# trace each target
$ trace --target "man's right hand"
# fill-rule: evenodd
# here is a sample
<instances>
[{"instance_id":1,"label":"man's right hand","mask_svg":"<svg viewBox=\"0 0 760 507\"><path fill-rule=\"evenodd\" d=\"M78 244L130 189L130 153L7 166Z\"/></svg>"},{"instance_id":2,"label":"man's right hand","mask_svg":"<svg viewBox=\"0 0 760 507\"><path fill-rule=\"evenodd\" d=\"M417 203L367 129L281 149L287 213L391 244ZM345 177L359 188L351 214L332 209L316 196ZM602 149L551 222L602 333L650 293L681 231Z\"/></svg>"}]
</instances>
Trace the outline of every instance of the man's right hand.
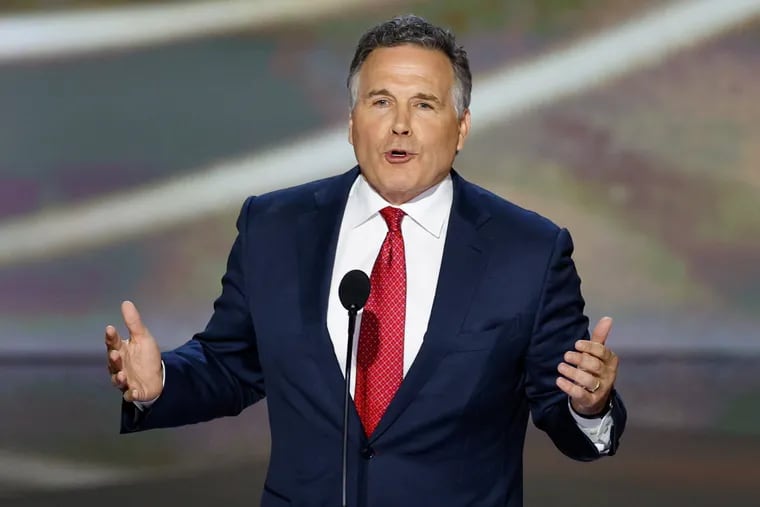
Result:
<instances>
[{"instance_id":1,"label":"man's right hand","mask_svg":"<svg viewBox=\"0 0 760 507\"><path fill-rule=\"evenodd\" d=\"M143 323L137 310L133 303L126 301L121 304L122 315L129 333L129 340L123 340L113 326L107 326L105 332L105 342L107 349L108 367L113 385L122 391L124 400L129 401L147 402L158 398L163 388L163 376L160 352L157 343Z\"/></svg>"}]
</instances>

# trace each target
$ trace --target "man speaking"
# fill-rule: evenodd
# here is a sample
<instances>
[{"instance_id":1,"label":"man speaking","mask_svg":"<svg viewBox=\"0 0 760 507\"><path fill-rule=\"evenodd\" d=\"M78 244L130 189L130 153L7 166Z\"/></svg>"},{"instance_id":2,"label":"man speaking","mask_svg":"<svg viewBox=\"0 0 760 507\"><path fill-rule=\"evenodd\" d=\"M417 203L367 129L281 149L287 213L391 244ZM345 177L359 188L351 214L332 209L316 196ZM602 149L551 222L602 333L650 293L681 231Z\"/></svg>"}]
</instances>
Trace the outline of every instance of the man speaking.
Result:
<instances>
[{"instance_id":1,"label":"man speaking","mask_svg":"<svg viewBox=\"0 0 760 507\"><path fill-rule=\"evenodd\" d=\"M271 430L271 455L261 506L340 506L342 473L343 395L347 360L353 361L347 447L347 504L371 507L522 506L522 452L529 410L536 426L547 432L560 451L575 459L587 461L615 453L626 422L626 411L614 388L619 358L605 345L612 321L603 318L589 335L579 280L571 255L573 247L567 231L464 180L451 166L469 133L471 78L467 56L451 33L414 16L401 16L372 28L360 38L349 72L350 112L348 136L359 165L342 175L247 199L242 208L219 297L206 329L177 349L162 353L131 302L122 303L122 312L130 337L123 341L111 325L105 329L111 380L123 393L122 432L188 424L236 414L266 396ZM370 274L371 292L356 326L353 354L347 358L347 317L337 291L344 274L356 268Z\"/></svg>"}]
</instances>

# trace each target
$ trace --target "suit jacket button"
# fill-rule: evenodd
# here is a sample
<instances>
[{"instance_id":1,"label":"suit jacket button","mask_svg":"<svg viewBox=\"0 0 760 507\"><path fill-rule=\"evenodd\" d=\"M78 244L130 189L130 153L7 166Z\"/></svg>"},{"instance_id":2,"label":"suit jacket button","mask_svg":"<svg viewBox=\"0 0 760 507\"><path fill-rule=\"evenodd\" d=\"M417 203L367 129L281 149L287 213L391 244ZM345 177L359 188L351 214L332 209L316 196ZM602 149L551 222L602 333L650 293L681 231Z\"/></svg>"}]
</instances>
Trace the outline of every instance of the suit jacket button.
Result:
<instances>
[{"instance_id":1,"label":"suit jacket button","mask_svg":"<svg viewBox=\"0 0 760 507\"><path fill-rule=\"evenodd\" d=\"M374 457L375 453L373 448L369 446L368 446L361 449L360 454L364 459L370 459Z\"/></svg>"}]
</instances>

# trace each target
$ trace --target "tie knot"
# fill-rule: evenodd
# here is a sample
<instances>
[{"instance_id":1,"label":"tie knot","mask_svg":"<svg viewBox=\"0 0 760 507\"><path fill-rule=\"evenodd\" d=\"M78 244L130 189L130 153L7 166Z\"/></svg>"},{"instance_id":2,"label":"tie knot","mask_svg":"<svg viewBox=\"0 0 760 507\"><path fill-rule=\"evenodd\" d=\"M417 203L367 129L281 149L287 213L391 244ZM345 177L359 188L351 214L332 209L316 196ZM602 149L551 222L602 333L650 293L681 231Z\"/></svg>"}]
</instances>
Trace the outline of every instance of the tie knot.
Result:
<instances>
[{"instance_id":1,"label":"tie knot","mask_svg":"<svg viewBox=\"0 0 760 507\"><path fill-rule=\"evenodd\" d=\"M389 231L394 232L400 231L401 222L405 214L403 210L399 208L389 206L380 210L380 214L385 220L388 227Z\"/></svg>"}]
</instances>

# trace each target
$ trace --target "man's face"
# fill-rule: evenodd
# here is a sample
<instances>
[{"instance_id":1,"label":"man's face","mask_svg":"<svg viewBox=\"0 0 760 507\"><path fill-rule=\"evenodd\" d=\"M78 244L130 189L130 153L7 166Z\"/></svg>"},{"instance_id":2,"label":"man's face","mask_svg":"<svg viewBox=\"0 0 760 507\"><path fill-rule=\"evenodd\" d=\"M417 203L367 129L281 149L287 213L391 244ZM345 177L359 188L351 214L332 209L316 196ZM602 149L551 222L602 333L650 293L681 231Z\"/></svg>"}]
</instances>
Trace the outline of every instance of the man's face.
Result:
<instances>
[{"instance_id":1,"label":"man's face","mask_svg":"<svg viewBox=\"0 0 760 507\"><path fill-rule=\"evenodd\" d=\"M355 105L349 119L349 141L352 145L363 175L374 189L388 201L396 205L406 202L443 180L450 170L457 150L462 148L470 126L470 115L468 110L458 120L453 101L452 88L454 81L453 68L447 56L442 52L413 45L404 45L388 48L379 48L372 51L362 65L358 75L358 90Z\"/></svg>"}]
</instances>

